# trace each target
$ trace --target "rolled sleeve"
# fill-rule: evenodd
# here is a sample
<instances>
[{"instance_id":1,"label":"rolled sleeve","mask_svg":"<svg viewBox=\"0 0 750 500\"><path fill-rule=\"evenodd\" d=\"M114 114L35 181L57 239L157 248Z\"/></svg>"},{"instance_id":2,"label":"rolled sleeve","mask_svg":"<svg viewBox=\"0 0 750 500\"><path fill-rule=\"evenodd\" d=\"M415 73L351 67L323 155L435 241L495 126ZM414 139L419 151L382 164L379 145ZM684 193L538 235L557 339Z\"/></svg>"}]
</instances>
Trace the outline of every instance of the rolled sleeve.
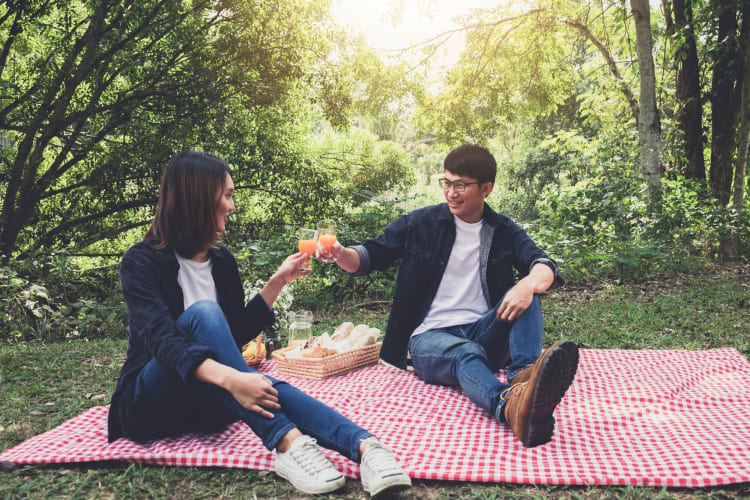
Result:
<instances>
[{"instance_id":1,"label":"rolled sleeve","mask_svg":"<svg viewBox=\"0 0 750 500\"><path fill-rule=\"evenodd\" d=\"M357 245L349 248L354 249L358 253L360 260L360 264L358 269L353 273L345 273L351 276L363 276L369 274L371 266L371 261L369 253L366 247L362 245Z\"/></svg>"},{"instance_id":2,"label":"rolled sleeve","mask_svg":"<svg viewBox=\"0 0 750 500\"><path fill-rule=\"evenodd\" d=\"M559 275L558 268L556 264L552 259L548 258L538 258L533 260L529 268L529 271L538 263L544 264L551 268L554 274L554 278L552 283L547 290L551 290L560 287L565 284L564 279Z\"/></svg>"},{"instance_id":3,"label":"rolled sleeve","mask_svg":"<svg viewBox=\"0 0 750 500\"><path fill-rule=\"evenodd\" d=\"M216 355L212 349L204 345L197 344L193 344L185 348L176 360L175 368L182 380L186 382L192 378L197 367L207 359L216 359Z\"/></svg>"}]
</instances>

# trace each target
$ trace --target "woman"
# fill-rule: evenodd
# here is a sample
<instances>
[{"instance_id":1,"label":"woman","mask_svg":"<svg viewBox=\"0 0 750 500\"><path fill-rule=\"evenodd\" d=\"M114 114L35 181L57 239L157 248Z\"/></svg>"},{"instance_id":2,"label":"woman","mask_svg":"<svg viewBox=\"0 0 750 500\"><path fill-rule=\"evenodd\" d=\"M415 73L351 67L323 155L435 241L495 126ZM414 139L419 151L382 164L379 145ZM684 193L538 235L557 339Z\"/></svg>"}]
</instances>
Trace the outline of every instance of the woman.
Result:
<instances>
[{"instance_id":1,"label":"woman","mask_svg":"<svg viewBox=\"0 0 750 500\"><path fill-rule=\"evenodd\" d=\"M275 471L305 493L317 494L335 490L345 485L345 479L322 454L316 442L360 463L363 488L373 495L388 489L408 487L411 483L390 450L369 433L330 408L286 383L264 375L246 365L239 348L276 320L270 308L284 285L310 272L306 253L297 253L287 257L258 295L246 304L235 257L218 240L234 207L233 197L234 187L228 165L221 158L201 152L182 152L171 159L163 175L155 218L143 241L133 246L123 257L120 269L122 289L128 307L130 332L128 353L112 400L109 415L109 442L124 437L138 442L191 432L213 433L238 420L245 422L261 439L265 446L276 453Z\"/></svg>"}]
</instances>

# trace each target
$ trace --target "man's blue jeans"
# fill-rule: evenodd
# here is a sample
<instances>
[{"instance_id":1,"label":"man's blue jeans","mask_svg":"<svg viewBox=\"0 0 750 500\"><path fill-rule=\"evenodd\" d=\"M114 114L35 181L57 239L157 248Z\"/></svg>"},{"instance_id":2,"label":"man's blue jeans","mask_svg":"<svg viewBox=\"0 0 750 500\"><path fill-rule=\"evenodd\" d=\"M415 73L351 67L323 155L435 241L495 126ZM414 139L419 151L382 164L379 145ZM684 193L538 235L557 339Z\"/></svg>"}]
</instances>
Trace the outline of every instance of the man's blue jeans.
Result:
<instances>
[{"instance_id":1,"label":"man's blue jeans","mask_svg":"<svg viewBox=\"0 0 750 500\"><path fill-rule=\"evenodd\" d=\"M543 346L543 320L540 299L535 295L529 308L513 322L496 320L497 309L502 301L478 320L471 324L429 330L412 337L409 342L409 349L415 372L422 380L433 384L459 386L470 400L487 411L500 421L504 421L503 408L504 404L500 404L500 395L510 385L499 382L494 373L508 365L508 380L512 379L518 371L537 360Z\"/></svg>"},{"instance_id":2,"label":"man's blue jeans","mask_svg":"<svg viewBox=\"0 0 750 500\"><path fill-rule=\"evenodd\" d=\"M213 433L238 420L243 420L261 439L265 447L271 450L287 432L294 428L315 438L320 445L338 452L356 462L360 461L360 441L372 435L332 409L289 384L266 375L278 392L280 410L269 410L275 417L267 418L244 408L225 389L193 379L184 383L176 372L153 358L138 375L136 390L136 403L129 415L144 422L153 434L152 438L176 435L188 432ZM220 307L213 301L199 301L190 306L178 319L177 323L185 331L190 333L196 342L210 347L216 354L216 361L244 372L258 372L246 364L231 334L230 328Z\"/></svg>"}]
</instances>

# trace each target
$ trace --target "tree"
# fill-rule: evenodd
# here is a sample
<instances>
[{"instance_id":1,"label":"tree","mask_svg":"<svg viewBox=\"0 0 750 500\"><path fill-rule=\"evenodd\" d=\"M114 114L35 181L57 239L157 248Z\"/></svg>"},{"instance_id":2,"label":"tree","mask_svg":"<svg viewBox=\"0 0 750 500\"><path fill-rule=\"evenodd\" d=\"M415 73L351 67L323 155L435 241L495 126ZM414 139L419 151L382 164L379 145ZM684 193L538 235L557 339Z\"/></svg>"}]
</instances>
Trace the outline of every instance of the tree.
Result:
<instances>
[{"instance_id":1,"label":"tree","mask_svg":"<svg viewBox=\"0 0 750 500\"><path fill-rule=\"evenodd\" d=\"M627 46L615 47L615 54L610 46L613 36L609 33L608 18L625 18L625 10L612 3L597 14L595 2L546 2L519 12L524 6L514 6L512 13L500 7L466 19L461 29L467 31L467 46L457 67L449 73L446 89L435 98L427 98L422 105L432 117L427 123L435 127L441 140L452 143L465 139L485 140L503 129L509 122L547 115L590 84L579 74L596 71L589 68L600 66L607 68L624 98L638 132L640 147L640 173L658 191L662 172L660 159L661 147L661 129L659 112L656 105L656 86L649 4L646 0L631 1L637 41L639 74L632 75L640 80L640 104L636 98L617 58L630 59ZM605 63L581 48L581 36L600 54ZM445 43L446 37L439 35L432 39L432 44ZM601 25L598 34L593 25ZM562 31L561 25L573 29Z\"/></svg>"},{"instance_id":2,"label":"tree","mask_svg":"<svg viewBox=\"0 0 750 500\"><path fill-rule=\"evenodd\" d=\"M735 142L735 134L740 100L742 57L739 47L738 24L738 11L736 2L729 0L719 0L718 25L716 53L712 70L711 97L712 123L710 182L713 195L724 207L730 202ZM747 18L743 22L743 31L747 31Z\"/></svg>"},{"instance_id":3,"label":"tree","mask_svg":"<svg viewBox=\"0 0 750 500\"><path fill-rule=\"evenodd\" d=\"M692 4L690 0L673 0L671 9L668 0L663 0L662 4L667 25L667 32L674 40L676 47L674 51L674 64L676 73L675 90L675 99L679 107L677 112L679 127L681 131L681 144L685 154L677 159L677 167L684 172L686 178L706 181L706 173L703 153L704 141L702 125L703 114L700 81L700 69L695 34ZM674 12L674 21L672 21L672 12Z\"/></svg>"},{"instance_id":4,"label":"tree","mask_svg":"<svg viewBox=\"0 0 750 500\"><path fill-rule=\"evenodd\" d=\"M741 38L741 51L744 55L741 82L739 122L737 156L734 174L732 204L738 215L740 224L744 222L744 208L748 153L750 138L750 31L748 27L750 20L750 10L746 2L743 12L743 30ZM737 230L731 232L724 250L725 256L734 259L740 256Z\"/></svg>"},{"instance_id":5,"label":"tree","mask_svg":"<svg viewBox=\"0 0 750 500\"><path fill-rule=\"evenodd\" d=\"M743 42L743 48L742 52L744 53L740 113L740 125L738 134L737 164L735 171L733 189L733 206L740 213L742 213L745 197L745 187L747 175L747 170L748 150L750 139L750 38L746 31Z\"/></svg>"},{"instance_id":6,"label":"tree","mask_svg":"<svg viewBox=\"0 0 750 500\"><path fill-rule=\"evenodd\" d=\"M660 161L661 147L661 130L659 113L656 103L656 87L655 74L652 51L653 51L652 32L650 17L650 8L648 0L630 0L631 6L635 22L636 32L640 88L640 118L638 123L641 166L644 176L654 191L660 187L661 173Z\"/></svg>"},{"instance_id":7,"label":"tree","mask_svg":"<svg viewBox=\"0 0 750 500\"><path fill-rule=\"evenodd\" d=\"M239 184L260 189L272 184L272 197L279 200L299 199L301 190L289 188L289 179L302 179L302 186L315 180L309 165L294 156L295 148L283 147L305 101L321 102L324 114L334 116L345 101L321 99L326 74L330 74L327 4L321 1L288 0L277 5L262 1L200 0L185 2L174 0L60 0L18 0L0 5L0 133L10 145L0 151L0 253L8 258L36 248L54 246L80 248L147 223L156 196L161 167L175 150L198 147L224 154L237 167ZM239 132L231 143L224 137ZM326 196L326 188L314 192Z\"/></svg>"}]
</instances>

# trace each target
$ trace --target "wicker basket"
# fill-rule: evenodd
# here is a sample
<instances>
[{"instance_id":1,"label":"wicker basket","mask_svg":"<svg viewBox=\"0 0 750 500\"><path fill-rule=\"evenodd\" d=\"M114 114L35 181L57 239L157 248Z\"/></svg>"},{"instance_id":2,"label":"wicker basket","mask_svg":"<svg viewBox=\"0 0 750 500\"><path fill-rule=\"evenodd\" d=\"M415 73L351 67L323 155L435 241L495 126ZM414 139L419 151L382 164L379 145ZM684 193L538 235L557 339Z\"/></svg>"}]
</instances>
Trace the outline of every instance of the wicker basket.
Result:
<instances>
[{"instance_id":1,"label":"wicker basket","mask_svg":"<svg viewBox=\"0 0 750 500\"><path fill-rule=\"evenodd\" d=\"M272 356L276 361L276 365L280 373L311 379L320 380L339 375L366 366L376 363L378 359L382 342L322 358L287 358L282 354L285 349L273 352Z\"/></svg>"},{"instance_id":2,"label":"wicker basket","mask_svg":"<svg viewBox=\"0 0 750 500\"><path fill-rule=\"evenodd\" d=\"M253 356L248 358L244 358L248 365L254 367L258 365L261 361L265 359L264 354L262 334L259 334L255 339L256 344L256 348L255 352ZM244 350L245 345L242 349Z\"/></svg>"}]
</instances>

